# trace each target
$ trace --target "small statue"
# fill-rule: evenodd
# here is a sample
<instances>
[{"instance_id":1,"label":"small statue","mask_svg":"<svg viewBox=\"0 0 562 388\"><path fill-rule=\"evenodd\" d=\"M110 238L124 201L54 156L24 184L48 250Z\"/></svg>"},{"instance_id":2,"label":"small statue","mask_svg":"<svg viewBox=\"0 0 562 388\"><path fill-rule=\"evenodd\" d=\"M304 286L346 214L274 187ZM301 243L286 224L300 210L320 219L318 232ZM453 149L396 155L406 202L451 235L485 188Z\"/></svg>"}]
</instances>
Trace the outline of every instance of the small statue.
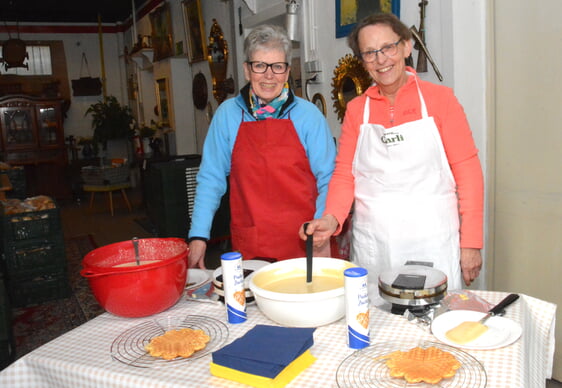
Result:
<instances>
[{"instance_id":1,"label":"small statue","mask_svg":"<svg viewBox=\"0 0 562 388\"><path fill-rule=\"evenodd\" d=\"M153 151L153 157L158 157L162 156L161 146L162 142L162 139L158 137L152 137L149 144L151 148Z\"/></svg>"}]
</instances>

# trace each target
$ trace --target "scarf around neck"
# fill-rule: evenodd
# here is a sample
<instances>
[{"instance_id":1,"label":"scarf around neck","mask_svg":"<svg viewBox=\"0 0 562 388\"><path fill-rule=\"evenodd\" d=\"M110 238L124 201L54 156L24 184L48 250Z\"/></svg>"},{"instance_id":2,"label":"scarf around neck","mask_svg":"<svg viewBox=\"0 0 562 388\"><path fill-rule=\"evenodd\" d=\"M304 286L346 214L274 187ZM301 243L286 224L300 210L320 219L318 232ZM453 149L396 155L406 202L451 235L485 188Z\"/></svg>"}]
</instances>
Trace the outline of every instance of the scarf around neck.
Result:
<instances>
[{"instance_id":1,"label":"scarf around neck","mask_svg":"<svg viewBox=\"0 0 562 388\"><path fill-rule=\"evenodd\" d=\"M268 103L262 103L260 98L254 93L252 88L250 87L249 95L249 99L253 116L258 120L262 120L270 118L278 118L281 112L281 108L287 100L289 95L289 86L287 82L286 82L279 96L274 99Z\"/></svg>"}]
</instances>

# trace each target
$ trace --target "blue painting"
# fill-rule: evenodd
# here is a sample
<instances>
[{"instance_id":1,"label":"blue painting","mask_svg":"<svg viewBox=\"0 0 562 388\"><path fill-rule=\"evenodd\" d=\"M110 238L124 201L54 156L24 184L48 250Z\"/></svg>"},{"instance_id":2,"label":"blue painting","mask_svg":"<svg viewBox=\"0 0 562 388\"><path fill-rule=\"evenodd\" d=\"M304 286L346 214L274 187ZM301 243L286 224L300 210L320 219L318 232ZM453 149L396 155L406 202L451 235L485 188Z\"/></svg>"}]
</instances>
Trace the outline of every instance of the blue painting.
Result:
<instances>
[{"instance_id":1,"label":"blue painting","mask_svg":"<svg viewBox=\"0 0 562 388\"><path fill-rule=\"evenodd\" d=\"M357 21L370 14L380 12L391 12L400 17L400 0L336 0L336 38L346 37L353 29Z\"/></svg>"}]
</instances>

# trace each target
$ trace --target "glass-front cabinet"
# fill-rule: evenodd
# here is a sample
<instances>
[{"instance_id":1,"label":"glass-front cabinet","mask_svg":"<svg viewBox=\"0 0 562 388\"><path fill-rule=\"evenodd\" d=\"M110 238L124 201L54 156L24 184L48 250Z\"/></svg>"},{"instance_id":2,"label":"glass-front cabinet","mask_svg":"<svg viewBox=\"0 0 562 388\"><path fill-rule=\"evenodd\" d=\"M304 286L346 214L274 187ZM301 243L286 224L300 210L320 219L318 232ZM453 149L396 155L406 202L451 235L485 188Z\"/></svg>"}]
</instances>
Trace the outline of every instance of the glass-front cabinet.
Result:
<instances>
[{"instance_id":1,"label":"glass-front cabinet","mask_svg":"<svg viewBox=\"0 0 562 388\"><path fill-rule=\"evenodd\" d=\"M59 142L60 131L59 130L59 120L57 107L53 105L41 104L36 107L38 120L39 140L41 146L56 146Z\"/></svg>"},{"instance_id":2,"label":"glass-front cabinet","mask_svg":"<svg viewBox=\"0 0 562 388\"><path fill-rule=\"evenodd\" d=\"M29 107L2 107L1 111L4 143L6 150L33 147L36 143L33 121L33 109Z\"/></svg>"},{"instance_id":3,"label":"glass-front cabinet","mask_svg":"<svg viewBox=\"0 0 562 388\"><path fill-rule=\"evenodd\" d=\"M13 165L25 165L27 183L29 187L28 194L33 195L40 194L58 196L64 186L64 173L67 163L62 116L63 101L39 98L21 95L14 95L0 97L0 160Z\"/></svg>"}]
</instances>

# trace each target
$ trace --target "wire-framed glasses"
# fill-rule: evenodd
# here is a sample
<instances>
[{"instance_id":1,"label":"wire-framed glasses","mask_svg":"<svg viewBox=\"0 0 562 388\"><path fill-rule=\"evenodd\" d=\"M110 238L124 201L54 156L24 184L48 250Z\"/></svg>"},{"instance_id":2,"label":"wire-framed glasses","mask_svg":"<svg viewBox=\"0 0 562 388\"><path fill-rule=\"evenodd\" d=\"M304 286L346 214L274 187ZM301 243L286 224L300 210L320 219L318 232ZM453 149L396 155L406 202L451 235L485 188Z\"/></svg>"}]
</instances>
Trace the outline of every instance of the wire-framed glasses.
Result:
<instances>
[{"instance_id":1,"label":"wire-framed glasses","mask_svg":"<svg viewBox=\"0 0 562 388\"><path fill-rule=\"evenodd\" d=\"M264 62L258 61L247 61L251 68L252 72L262 74L266 72L269 67L274 74L282 74L286 72L288 68L288 63L284 62L277 62L269 64Z\"/></svg>"},{"instance_id":2,"label":"wire-framed glasses","mask_svg":"<svg viewBox=\"0 0 562 388\"><path fill-rule=\"evenodd\" d=\"M397 48L398 44L402 41L401 37L397 42L389 44L377 50L373 50L362 52L361 51L360 56L361 60L368 63L376 60L379 53L383 54L387 57L391 57L397 54Z\"/></svg>"}]
</instances>

